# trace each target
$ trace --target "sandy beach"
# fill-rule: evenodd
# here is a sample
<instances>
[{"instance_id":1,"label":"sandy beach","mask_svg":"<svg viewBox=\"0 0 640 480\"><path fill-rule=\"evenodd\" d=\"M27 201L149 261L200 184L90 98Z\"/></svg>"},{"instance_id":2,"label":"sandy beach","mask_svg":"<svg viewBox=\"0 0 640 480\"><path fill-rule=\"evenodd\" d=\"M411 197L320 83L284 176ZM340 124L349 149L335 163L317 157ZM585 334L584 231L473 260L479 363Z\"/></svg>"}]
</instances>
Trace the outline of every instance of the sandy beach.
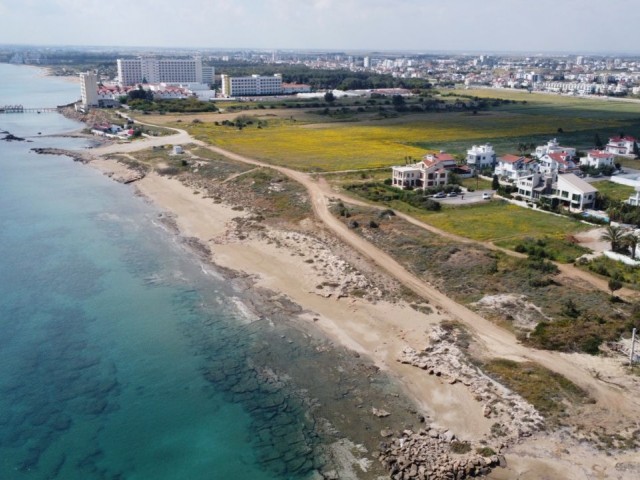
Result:
<instances>
[{"instance_id":1,"label":"sandy beach","mask_svg":"<svg viewBox=\"0 0 640 480\"><path fill-rule=\"evenodd\" d=\"M174 178L152 172L132 183L137 191L173 217L181 236L196 238L211 250L211 263L250 275L256 285L284 295L304 309L298 320L321 330L336 342L371 359L400 383L432 425L454 433L456 438L476 444L487 441L495 451L505 456L506 464L492 471L488 478L502 479L567 478L639 478L640 466L635 451L608 454L563 432L516 433L499 445L491 437L492 426L497 422L514 422L510 412L486 414L487 400L471 387L472 381L460 381L454 372L458 359L439 356L438 375L430 375L428 371L402 360L408 350L421 352L429 345L433 329L444 320L462 320L474 323L479 345L493 354L520 361L533 360L559 371L594 394L598 402L598 414L609 408L609 415L640 419L640 403L628 393L638 389L638 382L625 376L620 362L581 355L531 350L516 344L512 335L423 284L412 288L430 303L430 313L420 312L401 299L390 300L383 292L390 287L415 281L392 264L384 265L381 254L367 246L358 249L349 241L348 232L337 235L326 228L327 217L305 219L294 232L271 227L259 234L237 235L237 219L251 214L224 202L216 202ZM90 165L120 182L132 174L127 166L105 158L106 154L129 153L156 145L197 143L182 131L179 135L121 145L113 144L90 150ZM329 289L317 287L326 284L344 286L345 282L359 282L371 294L364 298L342 295L339 287ZM317 215L327 199L326 192L311 197ZM213 148L211 149L237 161L258 162ZM304 182L306 175L295 172L286 172Z\"/></svg>"}]
</instances>

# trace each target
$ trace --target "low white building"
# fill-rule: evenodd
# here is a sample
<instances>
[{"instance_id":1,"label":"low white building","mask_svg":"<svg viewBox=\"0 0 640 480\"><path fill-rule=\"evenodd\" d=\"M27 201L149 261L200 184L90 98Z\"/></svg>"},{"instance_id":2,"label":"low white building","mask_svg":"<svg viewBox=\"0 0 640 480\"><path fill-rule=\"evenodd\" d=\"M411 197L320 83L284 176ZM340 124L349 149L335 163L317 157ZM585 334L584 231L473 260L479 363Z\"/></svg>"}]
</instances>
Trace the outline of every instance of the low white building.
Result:
<instances>
[{"instance_id":1,"label":"low white building","mask_svg":"<svg viewBox=\"0 0 640 480\"><path fill-rule=\"evenodd\" d=\"M467 150L467 155L466 160L468 166L475 170L481 170L487 168L494 169L496 162L496 154L491 144L486 144L477 146L473 145L471 149Z\"/></svg>"},{"instance_id":2,"label":"low white building","mask_svg":"<svg viewBox=\"0 0 640 480\"><path fill-rule=\"evenodd\" d=\"M617 137L610 138L608 143L605 148L605 151L617 155L633 155L636 141L635 137L627 136Z\"/></svg>"},{"instance_id":3,"label":"low white building","mask_svg":"<svg viewBox=\"0 0 640 480\"><path fill-rule=\"evenodd\" d=\"M615 160L614 154L599 150L592 150L588 152L587 157L582 157L580 160L580 164L595 168L610 167L614 166Z\"/></svg>"},{"instance_id":4,"label":"low white building","mask_svg":"<svg viewBox=\"0 0 640 480\"><path fill-rule=\"evenodd\" d=\"M535 151L535 155L539 160L545 155L555 153L560 153L567 154L574 157L576 153L576 149L572 147L567 147L559 145L559 142L555 138L548 141L546 145L538 146Z\"/></svg>"}]
</instances>

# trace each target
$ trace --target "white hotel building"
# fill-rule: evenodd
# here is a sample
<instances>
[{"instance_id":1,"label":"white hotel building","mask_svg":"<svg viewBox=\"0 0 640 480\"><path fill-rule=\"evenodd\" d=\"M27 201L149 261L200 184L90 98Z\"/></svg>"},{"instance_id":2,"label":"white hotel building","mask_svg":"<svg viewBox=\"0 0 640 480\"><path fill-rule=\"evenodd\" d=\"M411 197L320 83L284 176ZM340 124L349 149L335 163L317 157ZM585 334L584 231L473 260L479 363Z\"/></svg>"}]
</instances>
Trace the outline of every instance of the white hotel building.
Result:
<instances>
[{"instance_id":1,"label":"white hotel building","mask_svg":"<svg viewBox=\"0 0 640 480\"><path fill-rule=\"evenodd\" d=\"M189 83L208 84L213 83L214 71L213 67L203 67L201 57L197 57L189 59L163 59L153 58L117 59L118 81L121 86L126 86L139 84L145 82L150 84L161 83Z\"/></svg>"},{"instance_id":2,"label":"white hotel building","mask_svg":"<svg viewBox=\"0 0 640 480\"><path fill-rule=\"evenodd\" d=\"M276 74L272 76L266 76L254 75L242 77L233 77L226 75L221 75L222 91L223 96L228 97L258 96L265 95L278 95L283 94L282 74Z\"/></svg>"}]
</instances>

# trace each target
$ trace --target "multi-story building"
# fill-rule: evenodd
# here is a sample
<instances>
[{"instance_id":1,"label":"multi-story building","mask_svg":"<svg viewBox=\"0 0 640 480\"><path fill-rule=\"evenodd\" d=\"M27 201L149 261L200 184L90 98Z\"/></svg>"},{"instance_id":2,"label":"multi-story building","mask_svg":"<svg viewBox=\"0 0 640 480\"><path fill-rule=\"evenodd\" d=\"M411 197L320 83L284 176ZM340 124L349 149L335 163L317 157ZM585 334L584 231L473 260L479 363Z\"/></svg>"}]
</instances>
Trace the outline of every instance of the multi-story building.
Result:
<instances>
[{"instance_id":1,"label":"multi-story building","mask_svg":"<svg viewBox=\"0 0 640 480\"><path fill-rule=\"evenodd\" d=\"M605 148L606 152L618 155L630 155L634 154L634 148L636 141L635 137L627 136L623 136L621 137L616 137L610 138L608 143Z\"/></svg>"},{"instance_id":2,"label":"multi-story building","mask_svg":"<svg viewBox=\"0 0 640 480\"><path fill-rule=\"evenodd\" d=\"M474 144L471 149L467 150L467 156L466 158L468 166L476 170L482 170L486 168L494 168L496 161L496 155L493 147L489 144L476 146Z\"/></svg>"},{"instance_id":3,"label":"multi-story building","mask_svg":"<svg viewBox=\"0 0 640 480\"><path fill-rule=\"evenodd\" d=\"M519 177L531 175L537 168L536 162L532 159L522 156L507 154L497 159L497 163L494 172L499 177L512 181L517 181Z\"/></svg>"},{"instance_id":4,"label":"multi-story building","mask_svg":"<svg viewBox=\"0 0 640 480\"><path fill-rule=\"evenodd\" d=\"M580 164L595 168L610 167L614 167L614 154L599 150L589 150L587 157L580 158Z\"/></svg>"},{"instance_id":5,"label":"multi-story building","mask_svg":"<svg viewBox=\"0 0 640 480\"><path fill-rule=\"evenodd\" d=\"M118 79L119 83L123 86L140 84L141 83L212 83L214 74L213 67L203 67L201 57L186 59L165 59L153 58L117 59Z\"/></svg>"},{"instance_id":6,"label":"multi-story building","mask_svg":"<svg viewBox=\"0 0 640 480\"><path fill-rule=\"evenodd\" d=\"M282 74L276 74L272 76L265 76L255 75L240 77L232 77L228 75L221 75L222 91L222 95L226 97L239 97L250 96L273 95L279 95L283 93Z\"/></svg>"},{"instance_id":7,"label":"multi-story building","mask_svg":"<svg viewBox=\"0 0 640 480\"><path fill-rule=\"evenodd\" d=\"M570 210L583 210L594 206L596 197L597 189L572 173L560 174L542 175L537 172L525 177L518 178L518 194L527 200L535 202L541 202L546 201L552 206L561 206Z\"/></svg>"},{"instance_id":8,"label":"multi-story building","mask_svg":"<svg viewBox=\"0 0 640 480\"><path fill-rule=\"evenodd\" d=\"M80 73L80 81L82 105L82 109L85 111L92 107L97 107L99 104L98 93L97 74L91 72Z\"/></svg>"},{"instance_id":9,"label":"multi-story building","mask_svg":"<svg viewBox=\"0 0 640 480\"><path fill-rule=\"evenodd\" d=\"M559 142L555 138L549 141L548 141L546 145L538 146L535 151L535 156L539 159L547 154L556 153L568 154L570 156L575 156L576 152L576 149L572 147L566 147L559 145Z\"/></svg>"},{"instance_id":10,"label":"multi-story building","mask_svg":"<svg viewBox=\"0 0 640 480\"><path fill-rule=\"evenodd\" d=\"M457 163L454 157L448 154L443 152L435 154L429 154L425 156L421 162L411 165L392 167L392 185L404 189L409 187L426 189L444 186L449 182L450 173L454 171L458 168Z\"/></svg>"}]
</instances>

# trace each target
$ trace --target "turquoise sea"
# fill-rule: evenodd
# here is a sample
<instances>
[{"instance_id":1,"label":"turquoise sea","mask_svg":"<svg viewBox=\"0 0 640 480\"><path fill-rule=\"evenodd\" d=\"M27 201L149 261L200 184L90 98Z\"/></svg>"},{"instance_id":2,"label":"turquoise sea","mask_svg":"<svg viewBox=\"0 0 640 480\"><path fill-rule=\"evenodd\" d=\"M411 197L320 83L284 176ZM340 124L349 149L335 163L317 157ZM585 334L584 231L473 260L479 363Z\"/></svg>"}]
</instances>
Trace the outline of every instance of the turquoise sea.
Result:
<instances>
[{"instance_id":1,"label":"turquoise sea","mask_svg":"<svg viewBox=\"0 0 640 480\"><path fill-rule=\"evenodd\" d=\"M174 235L162 228L161 213L126 187L65 157L38 155L29 150L36 147L82 148L84 140L46 136L77 130L81 126L55 113L37 114L0 114L0 139L8 131L29 141L0 141L0 479L156 479L248 479L255 480L308 478L315 470L327 467L306 398L276 374L269 361L284 357L293 361L301 352L277 325L264 330L254 317L266 309L257 297L243 294L243 280L225 278L186 249ZM79 97L79 86L67 80L42 76L41 70L0 63L0 105L20 103L27 107L46 107L69 103ZM280 313L273 311L262 319L273 323Z\"/></svg>"},{"instance_id":2,"label":"turquoise sea","mask_svg":"<svg viewBox=\"0 0 640 480\"><path fill-rule=\"evenodd\" d=\"M262 480L335 478L376 478L385 473L374 459L382 429L411 428L417 414L393 382L368 361L336 345L297 318L302 309L281 295L256 289L250 279L206 263L163 221L167 215L134 193L134 188L114 182L95 170L63 156L38 155L30 150L36 147L87 148L88 141L62 136L83 126L56 113L0 114L0 480L94 480L207 480L211 479ZM26 107L50 107L70 103L79 96L79 85L68 80L43 76L39 69L0 63L0 105L22 104ZM361 460L356 468L327 446L347 440ZM390 418L378 418L370 413L373 406L394 412ZM6 142L4 131L26 140Z\"/></svg>"}]
</instances>

